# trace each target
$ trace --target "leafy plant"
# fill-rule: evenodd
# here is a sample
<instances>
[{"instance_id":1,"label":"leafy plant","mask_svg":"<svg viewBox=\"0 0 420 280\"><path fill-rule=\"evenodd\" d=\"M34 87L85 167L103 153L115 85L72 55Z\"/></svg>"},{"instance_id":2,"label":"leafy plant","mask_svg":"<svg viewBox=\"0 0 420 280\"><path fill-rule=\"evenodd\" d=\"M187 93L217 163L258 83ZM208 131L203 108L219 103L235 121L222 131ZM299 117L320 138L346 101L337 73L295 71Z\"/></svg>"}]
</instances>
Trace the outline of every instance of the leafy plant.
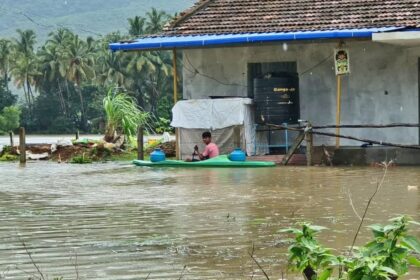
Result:
<instances>
[{"instance_id":1,"label":"leafy plant","mask_svg":"<svg viewBox=\"0 0 420 280\"><path fill-rule=\"evenodd\" d=\"M411 250L420 254L420 243L416 237L408 235L408 226L410 223L417 224L409 219L406 215L391 220L391 224L384 226L376 224L369 226L372 230L374 236L374 240L359 248L353 259L347 262L348 274L350 279L359 280L365 279L366 276L374 278L371 279L395 279L406 274L408 270L409 265L420 266L420 261L416 257L411 255Z\"/></svg>"},{"instance_id":2,"label":"leafy plant","mask_svg":"<svg viewBox=\"0 0 420 280\"><path fill-rule=\"evenodd\" d=\"M170 125L170 120L165 118L159 117L157 122L155 124L155 129L156 133L161 134L162 134L165 132L172 132L173 130L173 129Z\"/></svg>"},{"instance_id":3,"label":"leafy plant","mask_svg":"<svg viewBox=\"0 0 420 280\"><path fill-rule=\"evenodd\" d=\"M0 134L3 134L13 130L19 127L21 110L16 106L8 106L10 107L5 107L0 114Z\"/></svg>"},{"instance_id":4,"label":"leafy plant","mask_svg":"<svg viewBox=\"0 0 420 280\"><path fill-rule=\"evenodd\" d=\"M85 164L92 163L92 159L88 157L85 156L85 153L84 153L80 156L75 156L71 159L70 163L75 164Z\"/></svg>"},{"instance_id":5,"label":"leafy plant","mask_svg":"<svg viewBox=\"0 0 420 280\"><path fill-rule=\"evenodd\" d=\"M1 156L0 157L0 161L15 161L19 158L15 155L7 154L7 153Z\"/></svg>"},{"instance_id":6,"label":"leafy plant","mask_svg":"<svg viewBox=\"0 0 420 280\"><path fill-rule=\"evenodd\" d=\"M420 254L420 241L414 236L408 235L408 228L409 224L413 224L420 225L406 216L402 216L390 220L391 224L383 226L381 225L372 225L369 227L373 230L374 240L357 249L354 255L350 256L336 256L332 255L329 249L325 248L317 242L316 235L325 228L305 223L301 224L301 229L291 228L280 231L294 234L289 251L289 261L291 268L302 273L306 279L315 280L324 280L330 278L335 267L340 266L340 272L339 279L360 280L392 280L407 274L410 265L420 267L420 262L413 253Z\"/></svg>"},{"instance_id":7,"label":"leafy plant","mask_svg":"<svg viewBox=\"0 0 420 280\"><path fill-rule=\"evenodd\" d=\"M129 140L131 136L136 134L137 127L140 125L144 125L148 119L148 113L142 111L138 106L135 100L131 97L124 93L120 93L110 89L107 95L103 100L103 104L106 115L106 126L105 141L111 142L115 138L115 134L125 134Z\"/></svg>"},{"instance_id":8,"label":"leafy plant","mask_svg":"<svg viewBox=\"0 0 420 280\"><path fill-rule=\"evenodd\" d=\"M292 244L289 248L289 262L295 270L304 274L307 279L328 279L332 272L332 266L337 265L338 261L336 257L332 255L330 249L325 248L319 244L315 237L322 230L326 228L320 226L312 225L308 223L303 223L301 229L291 228L281 230L281 232L293 233L296 237L292 240Z\"/></svg>"}]
</instances>

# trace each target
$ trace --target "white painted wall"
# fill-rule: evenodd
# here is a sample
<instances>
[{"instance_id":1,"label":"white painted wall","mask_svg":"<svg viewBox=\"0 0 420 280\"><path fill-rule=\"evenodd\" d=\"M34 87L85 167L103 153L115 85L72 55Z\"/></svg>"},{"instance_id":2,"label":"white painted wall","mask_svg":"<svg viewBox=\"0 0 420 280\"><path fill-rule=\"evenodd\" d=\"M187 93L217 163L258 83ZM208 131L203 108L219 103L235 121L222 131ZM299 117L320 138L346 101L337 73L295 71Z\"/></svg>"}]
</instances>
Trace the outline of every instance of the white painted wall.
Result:
<instances>
[{"instance_id":1,"label":"white painted wall","mask_svg":"<svg viewBox=\"0 0 420 280\"><path fill-rule=\"evenodd\" d=\"M282 44L246 47L238 47L184 50L184 90L183 94L185 99L200 98L207 98L214 95L235 96L247 96L247 63L266 62L296 61L300 78L300 94L301 118L309 120L315 125L335 124L336 96L336 78L333 66L333 50L338 43L289 43L286 50ZM351 74L343 78L342 117L342 124L384 124L398 122L419 123L418 78L418 59L420 55L420 47L409 48L365 41L346 42L346 47L350 50ZM419 130L415 128L390 128L388 129L361 129L341 130L342 134L382 141L394 142L404 144L419 144ZM316 137L316 145L322 144L333 145L336 139L320 137ZM361 145L358 141L341 141L345 145ZM330 56L330 58L318 66L318 64Z\"/></svg>"}]
</instances>

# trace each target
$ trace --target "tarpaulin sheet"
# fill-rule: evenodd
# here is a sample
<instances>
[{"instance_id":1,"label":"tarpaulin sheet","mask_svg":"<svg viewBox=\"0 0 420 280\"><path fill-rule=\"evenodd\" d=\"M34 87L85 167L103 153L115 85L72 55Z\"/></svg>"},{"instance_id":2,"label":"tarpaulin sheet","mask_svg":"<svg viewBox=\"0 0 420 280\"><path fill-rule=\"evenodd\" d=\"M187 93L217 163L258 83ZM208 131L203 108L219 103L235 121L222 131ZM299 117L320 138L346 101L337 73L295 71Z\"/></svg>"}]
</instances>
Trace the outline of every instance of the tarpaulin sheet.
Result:
<instances>
[{"instance_id":1,"label":"tarpaulin sheet","mask_svg":"<svg viewBox=\"0 0 420 280\"><path fill-rule=\"evenodd\" d=\"M251 112L251 108L252 100L248 98L224 98L220 99L194 99L177 102L172 110L173 118L171 126L179 128L202 129L215 130L237 125L243 125L244 121Z\"/></svg>"},{"instance_id":2,"label":"tarpaulin sheet","mask_svg":"<svg viewBox=\"0 0 420 280\"><path fill-rule=\"evenodd\" d=\"M170 126L180 128L180 147L182 158L191 157L192 149L197 143L201 149L205 148L202 144L201 135L203 131L211 131L213 136L213 140L219 147L221 153L224 154L230 153L234 148L234 127L238 125L241 129L240 141L241 139L241 147L248 155L252 155L256 154L260 155L268 152L268 148L263 145L266 141L261 139L255 132L254 117L254 110L252 104L252 100L248 98L225 98L221 99L202 99L179 101L172 110L173 114L173 120ZM259 141L260 145L256 146L255 143L256 139Z\"/></svg>"}]
</instances>

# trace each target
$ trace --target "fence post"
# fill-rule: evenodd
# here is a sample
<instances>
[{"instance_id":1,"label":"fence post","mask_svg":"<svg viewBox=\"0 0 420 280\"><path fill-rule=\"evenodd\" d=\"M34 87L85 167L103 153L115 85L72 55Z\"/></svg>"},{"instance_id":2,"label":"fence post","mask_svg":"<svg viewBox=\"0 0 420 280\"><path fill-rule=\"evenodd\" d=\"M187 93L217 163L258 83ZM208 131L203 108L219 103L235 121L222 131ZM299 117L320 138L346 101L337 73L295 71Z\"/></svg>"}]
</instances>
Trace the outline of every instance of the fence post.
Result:
<instances>
[{"instance_id":1,"label":"fence post","mask_svg":"<svg viewBox=\"0 0 420 280\"><path fill-rule=\"evenodd\" d=\"M286 155L283 158L281 164L283 165L287 165L289 161L300 146L305 137L305 133L304 132L300 132L298 136L296 138L293 144Z\"/></svg>"},{"instance_id":2,"label":"fence post","mask_svg":"<svg viewBox=\"0 0 420 280\"><path fill-rule=\"evenodd\" d=\"M10 141L10 145L13 151L14 143L14 134L11 130L9 133Z\"/></svg>"},{"instance_id":3,"label":"fence post","mask_svg":"<svg viewBox=\"0 0 420 280\"><path fill-rule=\"evenodd\" d=\"M137 159L140 160L144 160L144 144L143 140L144 132L144 128L143 126L139 126L138 128L137 135Z\"/></svg>"},{"instance_id":4,"label":"fence post","mask_svg":"<svg viewBox=\"0 0 420 280\"><path fill-rule=\"evenodd\" d=\"M179 160L181 159L181 148L180 139L181 141L180 136L180 128L175 128L175 132L176 144L175 142L176 148L176 159Z\"/></svg>"},{"instance_id":5,"label":"fence post","mask_svg":"<svg viewBox=\"0 0 420 280\"><path fill-rule=\"evenodd\" d=\"M75 136L77 141L79 138L79 130L77 130Z\"/></svg>"},{"instance_id":6,"label":"fence post","mask_svg":"<svg viewBox=\"0 0 420 280\"><path fill-rule=\"evenodd\" d=\"M312 166L313 164L313 140L312 127L311 123L308 122L305 129L305 133L306 149L307 166Z\"/></svg>"},{"instance_id":7,"label":"fence post","mask_svg":"<svg viewBox=\"0 0 420 280\"><path fill-rule=\"evenodd\" d=\"M24 164L25 162L26 164L26 140L25 129L24 127L20 127L19 130L19 143L20 159L20 163Z\"/></svg>"},{"instance_id":8,"label":"fence post","mask_svg":"<svg viewBox=\"0 0 420 280\"><path fill-rule=\"evenodd\" d=\"M240 128L239 126L235 126L234 129L234 136L233 134L234 140L234 148L241 148L241 143L240 132Z\"/></svg>"}]
</instances>

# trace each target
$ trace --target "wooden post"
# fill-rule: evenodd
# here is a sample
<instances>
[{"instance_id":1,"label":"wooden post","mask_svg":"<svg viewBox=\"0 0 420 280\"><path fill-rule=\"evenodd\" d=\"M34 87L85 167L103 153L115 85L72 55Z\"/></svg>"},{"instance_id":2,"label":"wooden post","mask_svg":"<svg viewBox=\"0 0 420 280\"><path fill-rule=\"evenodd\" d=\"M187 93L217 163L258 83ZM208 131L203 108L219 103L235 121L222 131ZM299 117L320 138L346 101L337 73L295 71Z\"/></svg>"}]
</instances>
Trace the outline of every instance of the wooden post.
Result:
<instances>
[{"instance_id":1,"label":"wooden post","mask_svg":"<svg viewBox=\"0 0 420 280\"><path fill-rule=\"evenodd\" d=\"M75 136L77 141L79 138L79 130L77 130Z\"/></svg>"},{"instance_id":2,"label":"wooden post","mask_svg":"<svg viewBox=\"0 0 420 280\"><path fill-rule=\"evenodd\" d=\"M336 135L339 135L340 133L340 129L338 126L340 125L341 121L341 76L339 75L337 75L337 96L336 115L336 126L337 124L336 131ZM338 137L336 137L336 148L338 149L340 146L340 138Z\"/></svg>"},{"instance_id":3,"label":"wooden post","mask_svg":"<svg viewBox=\"0 0 420 280\"><path fill-rule=\"evenodd\" d=\"M306 150L307 166L312 166L313 164L313 134L311 133L312 131L312 126L308 121L305 131Z\"/></svg>"},{"instance_id":4,"label":"wooden post","mask_svg":"<svg viewBox=\"0 0 420 280\"><path fill-rule=\"evenodd\" d=\"M137 135L137 159L140 160L144 160L144 143L143 139L144 135L144 130L143 126L139 126L138 128Z\"/></svg>"},{"instance_id":5,"label":"wooden post","mask_svg":"<svg viewBox=\"0 0 420 280\"><path fill-rule=\"evenodd\" d=\"M14 135L12 131L9 132L10 141L10 145L13 151L14 143Z\"/></svg>"},{"instance_id":6,"label":"wooden post","mask_svg":"<svg viewBox=\"0 0 420 280\"><path fill-rule=\"evenodd\" d=\"M174 101L174 105L175 105L178 99L178 95L177 84L178 80L177 65L177 54L176 49L173 49L173 83L174 93L173 91L174 96L173 97Z\"/></svg>"},{"instance_id":7,"label":"wooden post","mask_svg":"<svg viewBox=\"0 0 420 280\"><path fill-rule=\"evenodd\" d=\"M22 164L26 163L26 141L25 128L21 127L19 129L19 143L20 159L20 163Z\"/></svg>"},{"instance_id":8,"label":"wooden post","mask_svg":"<svg viewBox=\"0 0 420 280\"><path fill-rule=\"evenodd\" d=\"M240 131L240 126L235 126L234 129L234 136L233 134L234 140L234 148L241 148L241 144Z\"/></svg>"},{"instance_id":9,"label":"wooden post","mask_svg":"<svg viewBox=\"0 0 420 280\"><path fill-rule=\"evenodd\" d=\"M283 165L287 165L289 161L293 155L297 150L304 139L305 137L305 133L303 132L301 132L297 137L295 140L295 141L292 146L289 150L285 157L283 159L281 163Z\"/></svg>"},{"instance_id":10,"label":"wooden post","mask_svg":"<svg viewBox=\"0 0 420 280\"><path fill-rule=\"evenodd\" d=\"M175 131L176 142L175 146L176 150L176 159L180 160L181 158L180 140L180 133L179 128L176 128Z\"/></svg>"},{"instance_id":11,"label":"wooden post","mask_svg":"<svg viewBox=\"0 0 420 280\"><path fill-rule=\"evenodd\" d=\"M177 102L178 98L178 91L177 84L178 80L177 65L177 54L176 49L173 49L173 95L174 107ZM175 130L175 136L176 142L175 146L176 152L176 158L177 160L181 159L180 147L179 130L177 127Z\"/></svg>"}]
</instances>

